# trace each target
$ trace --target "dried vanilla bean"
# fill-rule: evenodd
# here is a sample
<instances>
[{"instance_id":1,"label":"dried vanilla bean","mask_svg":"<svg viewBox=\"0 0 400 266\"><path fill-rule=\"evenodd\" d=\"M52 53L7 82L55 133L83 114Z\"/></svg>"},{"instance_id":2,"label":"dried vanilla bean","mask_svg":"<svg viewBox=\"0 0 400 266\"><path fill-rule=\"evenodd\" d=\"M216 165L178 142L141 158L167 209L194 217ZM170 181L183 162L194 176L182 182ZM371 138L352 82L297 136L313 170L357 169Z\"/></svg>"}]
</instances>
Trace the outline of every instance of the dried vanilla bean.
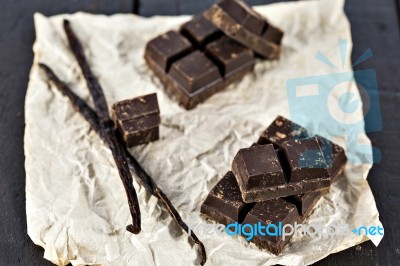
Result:
<instances>
[{"instance_id":1,"label":"dried vanilla bean","mask_svg":"<svg viewBox=\"0 0 400 266\"><path fill-rule=\"evenodd\" d=\"M119 141L116 129L108 111L108 107L104 93L97 79L92 72L88 64L81 45L77 37L72 30L68 20L64 20L64 27L69 43L71 49L82 71L94 103L96 113L97 113L99 125L103 140L107 143L112 153L128 198L129 207L132 218L132 224L127 226L126 229L132 233L137 234L141 231L141 220L140 211L136 191L132 184L132 178L130 170L127 163L127 158Z\"/></svg>"},{"instance_id":2,"label":"dried vanilla bean","mask_svg":"<svg viewBox=\"0 0 400 266\"><path fill-rule=\"evenodd\" d=\"M125 154L130 169L137 178L137 181L151 194L161 200L170 215L182 230L188 233L193 242L199 245L199 250L201 257L201 265L205 264L207 258L205 248L203 244L194 233L182 219L178 212L164 193L155 183L153 180L123 145L123 151ZM48 78L64 96L68 97L74 108L81 114L100 137L104 139L98 117L97 115L87 103L80 98L63 82L59 79L49 67L44 64L39 64L40 66L46 74Z\"/></svg>"}]
</instances>

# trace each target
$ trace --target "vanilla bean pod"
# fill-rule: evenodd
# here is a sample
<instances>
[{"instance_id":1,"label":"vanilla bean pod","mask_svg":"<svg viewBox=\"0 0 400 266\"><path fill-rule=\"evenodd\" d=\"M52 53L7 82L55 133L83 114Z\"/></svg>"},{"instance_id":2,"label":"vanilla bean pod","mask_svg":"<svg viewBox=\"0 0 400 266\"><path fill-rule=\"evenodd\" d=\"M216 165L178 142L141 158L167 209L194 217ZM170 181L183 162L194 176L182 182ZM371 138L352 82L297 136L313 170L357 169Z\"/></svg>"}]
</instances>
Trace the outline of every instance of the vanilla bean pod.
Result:
<instances>
[{"instance_id":1,"label":"vanilla bean pod","mask_svg":"<svg viewBox=\"0 0 400 266\"><path fill-rule=\"evenodd\" d=\"M202 266L206 261L206 252L203 244L183 220L171 202L161 189L158 187L152 179L136 160L129 152L124 145L123 149L130 169L137 178L137 181L151 194L161 200L170 215L183 231L189 234L193 242L199 245ZM48 78L58 89L64 96L68 97L73 106L87 121L100 137L104 139L97 115L87 103L80 98L63 82L59 79L49 67L44 64L39 64Z\"/></svg>"},{"instance_id":2,"label":"vanilla bean pod","mask_svg":"<svg viewBox=\"0 0 400 266\"><path fill-rule=\"evenodd\" d=\"M127 158L125 155L118 139L118 135L110 116L106 99L103 91L97 79L92 72L88 64L81 44L77 37L72 30L68 20L64 20L64 29L68 39L70 47L81 69L94 103L96 113L98 118L99 126L103 139L108 145L112 153L127 195L130 211L132 218L132 224L127 226L126 229L132 233L137 234L141 231L141 221L140 210L136 192L133 186L131 173L127 163Z\"/></svg>"}]
</instances>

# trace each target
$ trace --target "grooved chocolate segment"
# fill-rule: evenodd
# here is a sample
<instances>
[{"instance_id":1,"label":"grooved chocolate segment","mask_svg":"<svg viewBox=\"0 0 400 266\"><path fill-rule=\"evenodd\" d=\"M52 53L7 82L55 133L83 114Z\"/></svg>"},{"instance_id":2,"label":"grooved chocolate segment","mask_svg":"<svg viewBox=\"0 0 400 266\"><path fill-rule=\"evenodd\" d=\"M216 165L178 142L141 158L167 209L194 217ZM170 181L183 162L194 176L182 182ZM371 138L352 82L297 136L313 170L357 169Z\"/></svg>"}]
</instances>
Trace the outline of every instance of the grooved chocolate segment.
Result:
<instances>
[{"instance_id":1,"label":"grooved chocolate segment","mask_svg":"<svg viewBox=\"0 0 400 266\"><path fill-rule=\"evenodd\" d=\"M170 66L172 62L183 56L191 51L192 47L191 43L185 38L176 31L169 31L153 39L147 43L146 48L146 54L151 57L154 62L164 71L168 71Z\"/></svg>"},{"instance_id":2,"label":"grooved chocolate segment","mask_svg":"<svg viewBox=\"0 0 400 266\"><path fill-rule=\"evenodd\" d=\"M122 121L134 119L143 116L154 114L159 114L160 112L156 93L146 95L142 96L132 99L130 99L118 102L112 105L111 109L113 118L118 121Z\"/></svg>"},{"instance_id":3,"label":"grooved chocolate segment","mask_svg":"<svg viewBox=\"0 0 400 266\"><path fill-rule=\"evenodd\" d=\"M239 188L233 173L229 171L225 175L214 187L210 192L204 203L202 204L201 209L202 213L219 222L226 225L226 224L233 223L236 221L240 221L245 217L242 217L242 211L245 210L246 203L242 199Z\"/></svg>"},{"instance_id":4,"label":"grooved chocolate segment","mask_svg":"<svg viewBox=\"0 0 400 266\"><path fill-rule=\"evenodd\" d=\"M289 168L288 172L290 175L288 179L292 182L300 181L313 180L319 180L325 178L329 178L329 174L328 172L326 163L318 142L316 137L311 138L303 139L285 141L281 146L281 150L285 155Z\"/></svg>"},{"instance_id":5,"label":"grooved chocolate segment","mask_svg":"<svg viewBox=\"0 0 400 266\"><path fill-rule=\"evenodd\" d=\"M266 25L266 27L262 35L262 39L263 38L276 44L279 45L281 44L281 41L283 37L283 31L282 31L278 28L271 25Z\"/></svg>"},{"instance_id":6,"label":"grooved chocolate segment","mask_svg":"<svg viewBox=\"0 0 400 266\"><path fill-rule=\"evenodd\" d=\"M331 181L324 162L319 146L316 147L314 142L305 140L302 147L302 152L300 155L296 153L297 150L292 151L290 141L288 141L290 156L296 156L301 160L301 155L306 155L305 159L306 164L294 168L289 163L284 150L280 151L278 156L272 144L264 145L253 145L249 148L239 150L232 164L232 170L238 182L243 199L247 203L264 201L276 198L325 189L330 186ZM321 163L321 169L310 168L310 161L315 163L316 157L307 158L308 154L313 157L314 153L319 153L318 163ZM294 179L290 180L291 172L303 174L299 180ZM310 142L314 145L310 145Z\"/></svg>"},{"instance_id":7,"label":"grooved chocolate segment","mask_svg":"<svg viewBox=\"0 0 400 266\"><path fill-rule=\"evenodd\" d=\"M220 69L222 74L226 77L230 76L235 73L241 70L244 66L253 65L255 59L253 53L250 49L246 48L237 42L225 36L211 43L206 46L205 53L217 63Z\"/></svg>"},{"instance_id":8,"label":"grooved chocolate segment","mask_svg":"<svg viewBox=\"0 0 400 266\"><path fill-rule=\"evenodd\" d=\"M242 191L250 191L254 189L258 189L261 187L266 187L277 186L286 184L281 166L280 165L278 158L272 145L261 145L239 150L232 164L232 171L236 177Z\"/></svg>"},{"instance_id":9,"label":"grooved chocolate segment","mask_svg":"<svg viewBox=\"0 0 400 266\"><path fill-rule=\"evenodd\" d=\"M147 143L151 141L158 140L159 138L160 113L158 103L157 96L154 92L153 94L146 95L116 103L111 108L112 112L112 116L116 124L121 135L129 147L132 146Z\"/></svg>"},{"instance_id":10,"label":"grooved chocolate segment","mask_svg":"<svg viewBox=\"0 0 400 266\"><path fill-rule=\"evenodd\" d=\"M120 121L118 121L118 125L122 131L124 135L124 138L129 138L130 135L139 133L140 131L144 131L159 126L161 121L160 118L159 114L154 114L146 116L145 116L130 120Z\"/></svg>"},{"instance_id":11,"label":"grooved chocolate segment","mask_svg":"<svg viewBox=\"0 0 400 266\"><path fill-rule=\"evenodd\" d=\"M171 77L187 91L187 92L192 93L206 86L210 87L217 83L222 81L219 71L216 65L206 57L203 53L199 51L195 51L181 59L172 64L171 69L169 73Z\"/></svg>"},{"instance_id":12,"label":"grooved chocolate segment","mask_svg":"<svg viewBox=\"0 0 400 266\"><path fill-rule=\"evenodd\" d=\"M246 5L240 1L224 0L218 3L218 5L232 17L236 21L240 24L246 29L258 35L261 34L265 24L265 22L262 16L253 11L250 7Z\"/></svg>"},{"instance_id":13,"label":"grooved chocolate segment","mask_svg":"<svg viewBox=\"0 0 400 266\"><path fill-rule=\"evenodd\" d=\"M205 44L210 42L216 39L221 36L222 36L222 32L217 28L210 22L202 15L202 14L198 15L188 22L184 24L181 28L181 33L189 39L197 47L203 48Z\"/></svg>"},{"instance_id":14,"label":"grooved chocolate segment","mask_svg":"<svg viewBox=\"0 0 400 266\"><path fill-rule=\"evenodd\" d=\"M243 222L243 224L256 224L261 225L266 227L271 224L278 226L281 221L282 226L286 224L291 224L292 225L301 218L297 210L296 206L288 202L281 198L260 202L258 202L249 212ZM252 242L258 243L261 248L275 247L271 250L276 253L280 252L283 248L286 243L290 240L290 237L286 237L283 241L283 237L278 235L276 236L266 234L265 236L261 236L263 235L253 237ZM278 233L271 226L268 232L274 233L274 232Z\"/></svg>"},{"instance_id":15,"label":"grooved chocolate segment","mask_svg":"<svg viewBox=\"0 0 400 266\"><path fill-rule=\"evenodd\" d=\"M307 138L308 134L307 130L299 125L279 115L267 128L261 135L257 143L260 144L268 144L272 143L275 147L275 148L279 148L285 140L286 141L296 139Z\"/></svg>"},{"instance_id":16,"label":"grooved chocolate segment","mask_svg":"<svg viewBox=\"0 0 400 266\"><path fill-rule=\"evenodd\" d=\"M275 42L263 36L263 31L268 28L268 22L259 14L254 11L244 3L242 1L233 0L229 1L223 1L214 5L204 13L204 16L229 37L235 40L245 46L251 49L260 56L270 59L278 58L280 53L280 46L276 43L280 43L280 40Z\"/></svg>"},{"instance_id":17,"label":"grooved chocolate segment","mask_svg":"<svg viewBox=\"0 0 400 266\"><path fill-rule=\"evenodd\" d=\"M347 159L343 148L327 139L317 135L318 136L316 136L321 147L328 169L329 174L333 176L336 176L337 172L341 170L343 165L346 163Z\"/></svg>"}]
</instances>

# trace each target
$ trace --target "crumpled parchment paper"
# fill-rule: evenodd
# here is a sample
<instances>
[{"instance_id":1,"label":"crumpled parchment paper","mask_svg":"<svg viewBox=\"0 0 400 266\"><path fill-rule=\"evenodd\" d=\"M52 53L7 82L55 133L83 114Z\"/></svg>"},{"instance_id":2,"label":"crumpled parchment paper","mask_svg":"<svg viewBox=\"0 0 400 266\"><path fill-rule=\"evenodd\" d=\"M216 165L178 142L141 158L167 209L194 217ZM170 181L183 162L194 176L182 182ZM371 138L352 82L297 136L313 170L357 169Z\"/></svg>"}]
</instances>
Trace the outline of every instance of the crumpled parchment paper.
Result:
<instances>
[{"instance_id":1,"label":"crumpled parchment paper","mask_svg":"<svg viewBox=\"0 0 400 266\"><path fill-rule=\"evenodd\" d=\"M62 27L62 18L68 18L84 45L93 70L98 76L110 105L117 101L157 91L162 116L161 139L156 142L133 148L131 152L157 182L189 224L213 224L198 213L209 191L230 167L233 157L239 148L246 147L256 140L263 129L278 115L290 117L285 83L288 78L331 73L336 72L313 58L319 50L331 58L339 58L337 43L339 38L347 38L351 42L350 27L343 11L344 1L307 1L262 6L255 8L284 30L282 59L275 62L259 61L253 73L248 75L240 82L217 94L191 111L185 111L167 97L162 87L147 66L143 58L145 43L152 38L187 21L190 16L144 18L133 15L102 16L81 13L48 17L36 13L34 19L37 38L34 47L35 56L26 97L25 115L26 119L25 141L26 169L26 205L28 233L34 243L45 248L44 257L56 264L64 265L70 262L74 265L188 265L197 263L197 246L190 245L186 234L179 229L157 200L136 184L142 215L142 233L135 236L124 230L130 219L126 196L110 152L84 120L55 88L50 87L38 67L37 62L45 62L83 98L90 102L90 98L78 66L69 49ZM276 256L247 243L243 238L224 235L208 235L198 227L195 231L204 243L208 254L208 265L259 265L278 264L299 265L310 264L327 256L367 240L365 236L349 234L326 238L296 235L280 255ZM365 225L380 225L378 212L366 178L371 164L356 165L348 164L343 175L332 185L330 193L322 198L306 223ZM323 119L310 118L304 126L318 133L325 125ZM350 57L347 52L344 68L351 70ZM367 136L362 133L361 139L369 144ZM349 90L355 90L355 85L349 85ZM379 244L379 237L372 240ZM341 145L345 139L339 139Z\"/></svg>"}]
</instances>

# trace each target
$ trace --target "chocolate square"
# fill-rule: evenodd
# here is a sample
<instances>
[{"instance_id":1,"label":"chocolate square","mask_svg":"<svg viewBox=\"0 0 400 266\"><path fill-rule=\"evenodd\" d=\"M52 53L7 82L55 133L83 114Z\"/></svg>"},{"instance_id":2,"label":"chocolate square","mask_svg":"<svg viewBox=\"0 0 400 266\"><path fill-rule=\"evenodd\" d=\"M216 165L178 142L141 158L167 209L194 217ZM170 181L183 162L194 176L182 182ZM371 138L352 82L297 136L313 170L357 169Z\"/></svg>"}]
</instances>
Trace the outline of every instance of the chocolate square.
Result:
<instances>
[{"instance_id":1,"label":"chocolate square","mask_svg":"<svg viewBox=\"0 0 400 266\"><path fill-rule=\"evenodd\" d=\"M191 40L193 44L197 47L204 47L205 44L210 42L216 39L223 33L217 28L201 14L184 24L181 28L181 33L190 40Z\"/></svg>"},{"instance_id":2,"label":"chocolate square","mask_svg":"<svg viewBox=\"0 0 400 266\"><path fill-rule=\"evenodd\" d=\"M242 199L239 187L233 173L229 171L225 175L214 187L209 194L204 202L201 207L201 213L205 214L214 220L221 223L226 225L234 222L243 220L246 213L246 209L245 206L247 205Z\"/></svg>"},{"instance_id":3,"label":"chocolate square","mask_svg":"<svg viewBox=\"0 0 400 266\"><path fill-rule=\"evenodd\" d=\"M286 224L293 224L301 219L296 206L288 202L281 198L260 202L258 202L249 212L243 222L243 224L259 224L266 227L268 226L275 225L276 227L268 229L269 232L275 233L276 229L273 229L278 227L280 222L282 223L282 226ZM255 235L251 241L261 248L267 249L276 254L280 252L286 244L286 243L290 241L291 236L286 236L285 240L281 235L270 235L266 234L265 236L261 235Z\"/></svg>"},{"instance_id":4,"label":"chocolate square","mask_svg":"<svg viewBox=\"0 0 400 266\"><path fill-rule=\"evenodd\" d=\"M285 141L282 145L280 151L285 158L287 164L286 173L287 178L292 182L314 179L317 179L329 177L329 175L326 164L325 159L318 143L317 138L313 137L314 138L301 139Z\"/></svg>"},{"instance_id":5,"label":"chocolate square","mask_svg":"<svg viewBox=\"0 0 400 266\"><path fill-rule=\"evenodd\" d=\"M222 82L222 79L217 66L210 60L200 51L196 51L179 60L172 64L171 68L169 73L172 78L185 89L188 93L192 93L205 87L209 87L215 85L215 83Z\"/></svg>"},{"instance_id":6,"label":"chocolate square","mask_svg":"<svg viewBox=\"0 0 400 266\"><path fill-rule=\"evenodd\" d=\"M286 184L283 172L277 155L272 145L261 145L239 150L232 164L232 171L236 177L241 190L248 192L254 189L257 190L264 187L277 186Z\"/></svg>"},{"instance_id":7,"label":"chocolate square","mask_svg":"<svg viewBox=\"0 0 400 266\"><path fill-rule=\"evenodd\" d=\"M327 139L317 135L317 139L319 143L325 159L326 163L328 167L328 171L331 176L337 176L338 172L342 170L342 166L346 163L347 159L343 148Z\"/></svg>"},{"instance_id":8,"label":"chocolate square","mask_svg":"<svg viewBox=\"0 0 400 266\"><path fill-rule=\"evenodd\" d=\"M228 77L245 67L251 64L254 64L255 59L252 51L233 40L225 36L211 43L206 46L205 53L213 59L218 65L222 74L226 77Z\"/></svg>"},{"instance_id":9,"label":"chocolate square","mask_svg":"<svg viewBox=\"0 0 400 266\"><path fill-rule=\"evenodd\" d=\"M146 55L154 62L160 66L164 71L168 71L172 62L182 57L187 54L192 50L192 46L190 42L184 37L175 31L169 31L153 39L147 43L146 50Z\"/></svg>"},{"instance_id":10,"label":"chocolate square","mask_svg":"<svg viewBox=\"0 0 400 266\"><path fill-rule=\"evenodd\" d=\"M283 32L279 28L275 27L272 25L267 25L264 32L262 36L263 38L274 43L278 45L280 45L283 37Z\"/></svg>"},{"instance_id":11,"label":"chocolate square","mask_svg":"<svg viewBox=\"0 0 400 266\"><path fill-rule=\"evenodd\" d=\"M159 114L160 112L156 92L151 94L145 95L131 99L121 101L116 103L112 105L111 110L112 115L114 120L118 121L122 121L134 119L139 117L144 116L155 114Z\"/></svg>"},{"instance_id":12,"label":"chocolate square","mask_svg":"<svg viewBox=\"0 0 400 266\"><path fill-rule=\"evenodd\" d=\"M264 19L260 15L256 13L241 1L223 0L217 4L234 19L245 28L250 31L258 35L262 33L265 23Z\"/></svg>"}]
</instances>

